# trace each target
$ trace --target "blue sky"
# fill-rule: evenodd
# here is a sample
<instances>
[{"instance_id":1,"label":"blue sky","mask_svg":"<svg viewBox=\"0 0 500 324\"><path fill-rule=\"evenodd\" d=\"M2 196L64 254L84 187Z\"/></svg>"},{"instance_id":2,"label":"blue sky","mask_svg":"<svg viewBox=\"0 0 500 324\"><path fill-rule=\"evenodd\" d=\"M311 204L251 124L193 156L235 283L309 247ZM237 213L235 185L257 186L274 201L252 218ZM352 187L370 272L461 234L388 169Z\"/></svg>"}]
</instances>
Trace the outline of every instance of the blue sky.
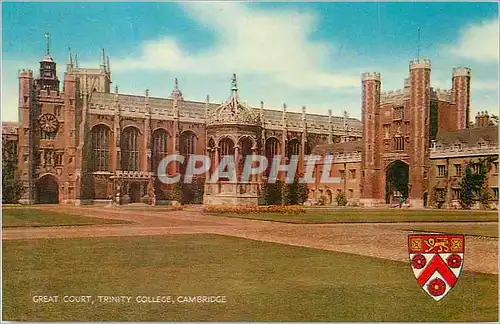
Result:
<instances>
[{"instance_id":1,"label":"blue sky","mask_svg":"<svg viewBox=\"0 0 500 324\"><path fill-rule=\"evenodd\" d=\"M123 93L143 94L147 87L152 96L169 97L176 76L186 99L203 101L208 93L216 103L228 98L232 72L237 73L241 99L256 107L262 99L269 108L279 109L285 101L289 110L299 111L304 104L309 112L326 114L329 108L338 116L346 109L351 116L361 118L360 74L368 70L382 73L382 90L387 91L401 87L408 72L408 61L417 56L417 28L421 29L420 54L432 60L431 84L436 88L450 88L452 68L458 66L472 67L472 112L487 110L498 114L498 3L271 3L171 2L167 3L2 3L2 53L3 74L2 119L17 120L17 70L23 68L36 69L45 49L44 32L50 32L52 55L58 63L59 75L62 80L69 46L78 55L80 66L95 67L99 65L100 48L105 47L110 57L113 81Z\"/></svg>"}]
</instances>

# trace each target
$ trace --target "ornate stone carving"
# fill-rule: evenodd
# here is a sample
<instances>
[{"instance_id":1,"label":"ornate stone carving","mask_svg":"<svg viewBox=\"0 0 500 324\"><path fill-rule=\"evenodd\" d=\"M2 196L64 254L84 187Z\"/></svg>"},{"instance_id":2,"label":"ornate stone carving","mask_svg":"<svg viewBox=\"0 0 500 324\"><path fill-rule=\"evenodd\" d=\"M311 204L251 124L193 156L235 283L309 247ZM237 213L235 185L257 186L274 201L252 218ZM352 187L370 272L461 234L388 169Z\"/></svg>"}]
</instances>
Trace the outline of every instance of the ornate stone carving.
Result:
<instances>
[{"instance_id":1,"label":"ornate stone carving","mask_svg":"<svg viewBox=\"0 0 500 324\"><path fill-rule=\"evenodd\" d=\"M233 73L232 86L232 93L228 100L224 103L219 106L214 112L210 114L207 123L208 125L217 124L243 124L259 126L261 124L259 115L255 114L253 110L244 104L240 102L239 97L237 91L236 79L236 75Z\"/></svg>"}]
</instances>

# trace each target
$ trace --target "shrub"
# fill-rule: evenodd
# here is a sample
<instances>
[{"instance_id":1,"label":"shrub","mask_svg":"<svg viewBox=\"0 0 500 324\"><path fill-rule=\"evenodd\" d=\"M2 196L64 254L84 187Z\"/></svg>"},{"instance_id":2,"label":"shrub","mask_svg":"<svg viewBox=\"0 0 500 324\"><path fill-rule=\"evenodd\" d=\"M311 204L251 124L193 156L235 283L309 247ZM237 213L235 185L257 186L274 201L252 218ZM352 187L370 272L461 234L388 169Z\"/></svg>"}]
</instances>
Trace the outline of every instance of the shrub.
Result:
<instances>
[{"instance_id":1,"label":"shrub","mask_svg":"<svg viewBox=\"0 0 500 324\"><path fill-rule=\"evenodd\" d=\"M346 206L347 204L347 200L344 193L343 192L339 192L335 198L338 206Z\"/></svg>"},{"instance_id":2,"label":"shrub","mask_svg":"<svg viewBox=\"0 0 500 324\"><path fill-rule=\"evenodd\" d=\"M282 200L282 182L278 181L275 183L271 183L265 182L263 192L264 190L264 204L267 205L277 205L281 204Z\"/></svg>"}]
</instances>

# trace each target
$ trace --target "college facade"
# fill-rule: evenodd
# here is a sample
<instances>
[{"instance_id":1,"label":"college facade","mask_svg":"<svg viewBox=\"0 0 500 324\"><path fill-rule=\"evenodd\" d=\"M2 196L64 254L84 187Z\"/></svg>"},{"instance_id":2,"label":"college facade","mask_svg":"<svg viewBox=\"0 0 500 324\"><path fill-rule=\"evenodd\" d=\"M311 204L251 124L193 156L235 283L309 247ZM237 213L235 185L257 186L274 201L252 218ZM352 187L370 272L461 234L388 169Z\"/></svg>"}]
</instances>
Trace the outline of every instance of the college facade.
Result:
<instances>
[{"instance_id":1,"label":"college facade","mask_svg":"<svg viewBox=\"0 0 500 324\"><path fill-rule=\"evenodd\" d=\"M411 205L417 207L440 205L450 208L457 205L457 181L468 160L489 156L498 156L498 127L489 121L487 114L477 116L475 124L469 120L471 71L467 68L456 68L452 73L452 90L435 90L430 85L430 62L426 60L411 61L409 67L409 77L405 80L403 89L382 94L380 73L366 73L362 75L362 121L344 116L309 114L304 106L300 113L288 111L285 103L281 110L268 109L262 101L260 107L249 107L240 100L236 74L232 77L227 100L221 104L212 103L209 97L203 102L185 100L176 79L169 98L150 97L147 89L144 96L120 94L117 86L112 87L110 65L103 49L99 68L81 68L69 52L62 89L56 71L56 63L48 51L41 61L38 76L30 70L19 71L19 123L3 123L2 131L4 148L17 163L25 191L20 203L58 203L73 204L106 202L125 203L158 203L169 200L173 187L159 181L157 173L159 162L168 155L177 154L187 158L192 154L207 155L213 164L207 174L194 178L195 190L203 198L191 201L209 204L261 204L269 169L247 181L241 181L244 162L248 155L265 155L269 161L280 154L282 164L288 164L292 155L299 155L299 174L303 173L306 156L314 153L323 157L313 172L316 182L308 185L308 196L311 201L321 200L334 205L336 195L344 193L349 203L370 206L392 203L399 196L409 197ZM212 174L218 161L230 154L235 158L236 179L222 179L214 184L203 181ZM334 161L330 176L343 177L342 183L324 183L320 181L324 160ZM498 200L497 165L496 161L490 177L491 188ZM170 163L167 170L170 175L183 174L186 165Z\"/></svg>"}]
</instances>

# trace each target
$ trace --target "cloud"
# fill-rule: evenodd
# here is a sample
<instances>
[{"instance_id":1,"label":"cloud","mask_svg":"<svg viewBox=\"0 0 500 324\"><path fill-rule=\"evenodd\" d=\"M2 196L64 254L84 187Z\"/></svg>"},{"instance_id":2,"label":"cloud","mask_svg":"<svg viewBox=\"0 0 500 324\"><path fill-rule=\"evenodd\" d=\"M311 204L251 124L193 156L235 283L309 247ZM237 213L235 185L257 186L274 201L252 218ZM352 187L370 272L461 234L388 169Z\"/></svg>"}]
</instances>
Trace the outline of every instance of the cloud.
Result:
<instances>
[{"instance_id":1,"label":"cloud","mask_svg":"<svg viewBox=\"0 0 500 324\"><path fill-rule=\"evenodd\" d=\"M484 21L480 23L470 25L462 29L460 33L460 37L457 44L447 47L450 53L456 56L480 62L486 63L497 62L499 58L499 28L497 19L491 19L493 20Z\"/></svg>"},{"instance_id":2,"label":"cloud","mask_svg":"<svg viewBox=\"0 0 500 324\"><path fill-rule=\"evenodd\" d=\"M234 72L271 79L276 84L296 89L339 88L360 87L359 73L348 73L342 74L329 72L325 66L335 52L335 48L330 43L311 39L311 33L318 25L318 18L312 12L280 11L264 11L239 3L193 3L184 3L182 7L194 22L214 32L215 41L213 46L194 53L183 50L177 40L171 37L147 41L142 44L142 50L139 56L116 61L112 68L117 71L138 70L164 70L194 74L222 74L229 75Z\"/></svg>"}]
</instances>

